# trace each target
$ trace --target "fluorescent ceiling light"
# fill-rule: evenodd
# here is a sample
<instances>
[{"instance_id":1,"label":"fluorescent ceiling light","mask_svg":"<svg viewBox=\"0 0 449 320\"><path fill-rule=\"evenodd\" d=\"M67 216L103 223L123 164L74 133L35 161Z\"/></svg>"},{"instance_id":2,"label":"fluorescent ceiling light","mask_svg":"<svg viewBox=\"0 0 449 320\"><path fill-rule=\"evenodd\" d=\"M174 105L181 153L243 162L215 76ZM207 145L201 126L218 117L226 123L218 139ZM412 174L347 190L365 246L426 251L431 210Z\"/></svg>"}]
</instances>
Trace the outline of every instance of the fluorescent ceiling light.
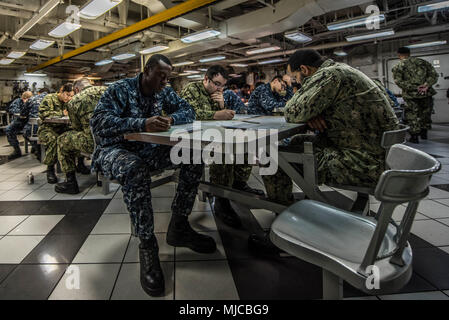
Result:
<instances>
[{"instance_id":1,"label":"fluorescent ceiling light","mask_svg":"<svg viewBox=\"0 0 449 320\"><path fill-rule=\"evenodd\" d=\"M18 30L13 37L13 39L17 41L18 40L27 32L46 16L49 13L62 1L59 0L49 0L49 1L45 3L36 15L35 15Z\"/></svg>"},{"instance_id":2,"label":"fluorescent ceiling light","mask_svg":"<svg viewBox=\"0 0 449 320\"><path fill-rule=\"evenodd\" d=\"M432 11L447 8L449 8L449 1L444 1L442 2L434 3L421 6L418 7L418 12L420 13Z\"/></svg>"},{"instance_id":3,"label":"fluorescent ceiling light","mask_svg":"<svg viewBox=\"0 0 449 320\"><path fill-rule=\"evenodd\" d=\"M41 77L46 77L47 75L48 74L40 73L24 73L24 76L28 76Z\"/></svg>"},{"instance_id":4,"label":"fluorescent ceiling light","mask_svg":"<svg viewBox=\"0 0 449 320\"><path fill-rule=\"evenodd\" d=\"M25 55L27 53L23 51L13 51L9 53L7 57L10 58L14 59L18 59Z\"/></svg>"},{"instance_id":5,"label":"fluorescent ceiling light","mask_svg":"<svg viewBox=\"0 0 449 320\"><path fill-rule=\"evenodd\" d=\"M234 63L236 64L230 64L231 67L248 67L248 65L246 64Z\"/></svg>"},{"instance_id":6,"label":"fluorescent ceiling light","mask_svg":"<svg viewBox=\"0 0 449 320\"><path fill-rule=\"evenodd\" d=\"M106 60L102 60L95 63L96 66L101 66L113 63L114 61L110 59L104 59Z\"/></svg>"},{"instance_id":7,"label":"fluorescent ceiling light","mask_svg":"<svg viewBox=\"0 0 449 320\"><path fill-rule=\"evenodd\" d=\"M124 0L92 0L79 11L79 16L86 19L95 19L99 17L113 8L122 2Z\"/></svg>"},{"instance_id":8,"label":"fluorescent ceiling light","mask_svg":"<svg viewBox=\"0 0 449 320\"><path fill-rule=\"evenodd\" d=\"M197 70L199 70L199 71L203 72L207 72L208 70L209 69L201 68Z\"/></svg>"},{"instance_id":9,"label":"fluorescent ceiling light","mask_svg":"<svg viewBox=\"0 0 449 320\"><path fill-rule=\"evenodd\" d=\"M14 60L15 59L10 59L2 58L4 59L0 59L0 64L2 65L6 65L11 64Z\"/></svg>"},{"instance_id":10,"label":"fluorescent ceiling light","mask_svg":"<svg viewBox=\"0 0 449 320\"><path fill-rule=\"evenodd\" d=\"M144 49L139 52L139 53L143 55L152 53L157 52L159 52L167 49L170 47L163 45L158 45L160 46L155 46Z\"/></svg>"},{"instance_id":11,"label":"fluorescent ceiling light","mask_svg":"<svg viewBox=\"0 0 449 320\"><path fill-rule=\"evenodd\" d=\"M55 43L55 41L45 40L41 40L43 39L35 41L32 45L31 43L30 49L37 50L43 50L47 48Z\"/></svg>"},{"instance_id":12,"label":"fluorescent ceiling light","mask_svg":"<svg viewBox=\"0 0 449 320\"><path fill-rule=\"evenodd\" d=\"M238 78L242 76L243 75L237 74L229 74L230 77L234 78Z\"/></svg>"},{"instance_id":13,"label":"fluorescent ceiling light","mask_svg":"<svg viewBox=\"0 0 449 320\"><path fill-rule=\"evenodd\" d=\"M196 70L186 70L183 72L190 74L196 74L201 72L197 70Z\"/></svg>"},{"instance_id":14,"label":"fluorescent ceiling light","mask_svg":"<svg viewBox=\"0 0 449 320\"><path fill-rule=\"evenodd\" d=\"M345 51L341 50L336 50L335 52L334 50L334 55L339 56L346 56L348 55Z\"/></svg>"},{"instance_id":15,"label":"fluorescent ceiling light","mask_svg":"<svg viewBox=\"0 0 449 320\"><path fill-rule=\"evenodd\" d=\"M283 59L274 59L270 60L267 60L259 62L258 64L261 65L274 63L283 62Z\"/></svg>"},{"instance_id":16,"label":"fluorescent ceiling light","mask_svg":"<svg viewBox=\"0 0 449 320\"><path fill-rule=\"evenodd\" d=\"M173 64L172 66L175 67L181 66L194 64L194 62L190 61L185 61L187 62L182 62Z\"/></svg>"},{"instance_id":17,"label":"fluorescent ceiling light","mask_svg":"<svg viewBox=\"0 0 449 320\"><path fill-rule=\"evenodd\" d=\"M366 26L366 24L369 24L373 22L377 21L381 22L385 20L385 15L381 14L379 15L365 16L361 18L359 18L348 20L341 22L332 23L327 25L328 30L334 31L335 30L339 30L353 27L362 26Z\"/></svg>"},{"instance_id":18,"label":"fluorescent ceiling light","mask_svg":"<svg viewBox=\"0 0 449 320\"><path fill-rule=\"evenodd\" d=\"M201 78L204 76L200 75L188 75L187 78L192 79L196 79Z\"/></svg>"},{"instance_id":19,"label":"fluorescent ceiling light","mask_svg":"<svg viewBox=\"0 0 449 320\"><path fill-rule=\"evenodd\" d=\"M280 47L276 46L271 46L273 47L268 47L256 49L247 51L246 53L247 55L251 55L261 53L276 51L281 49Z\"/></svg>"},{"instance_id":20,"label":"fluorescent ceiling light","mask_svg":"<svg viewBox=\"0 0 449 320\"><path fill-rule=\"evenodd\" d=\"M216 57L212 57L201 59L200 58L199 62L203 63L207 62L218 61L226 59L226 57L224 56L214 56Z\"/></svg>"},{"instance_id":21,"label":"fluorescent ceiling light","mask_svg":"<svg viewBox=\"0 0 449 320\"><path fill-rule=\"evenodd\" d=\"M122 53L124 54L119 54L115 56L112 57L112 59L117 61L124 60L132 58L136 56L136 54L132 53Z\"/></svg>"},{"instance_id":22,"label":"fluorescent ceiling light","mask_svg":"<svg viewBox=\"0 0 449 320\"><path fill-rule=\"evenodd\" d=\"M104 85L108 86L114 83L115 82L105 82Z\"/></svg>"},{"instance_id":23,"label":"fluorescent ceiling light","mask_svg":"<svg viewBox=\"0 0 449 320\"><path fill-rule=\"evenodd\" d=\"M286 38L296 42L302 43L306 43L312 41L312 38L305 34L298 31L293 31L291 32L286 32L284 35Z\"/></svg>"},{"instance_id":24,"label":"fluorescent ceiling light","mask_svg":"<svg viewBox=\"0 0 449 320\"><path fill-rule=\"evenodd\" d=\"M52 30L48 33L50 36L57 37L57 38L64 37L81 28L81 25L67 22L64 22Z\"/></svg>"},{"instance_id":25,"label":"fluorescent ceiling light","mask_svg":"<svg viewBox=\"0 0 449 320\"><path fill-rule=\"evenodd\" d=\"M384 37L391 36L395 34L394 30L385 30L379 32L367 34L360 35L348 36L346 38L348 42L371 39Z\"/></svg>"},{"instance_id":26,"label":"fluorescent ceiling light","mask_svg":"<svg viewBox=\"0 0 449 320\"><path fill-rule=\"evenodd\" d=\"M210 38L215 37L221 34L221 32L213 29L209 29L201 31L191 34L190 34L181 38L182 43L191 43L203 40Z\"/></svg>"},{"instance_id":27,"label":"fluorescent ceiling light","mask_svg":"<svg viewBox=\"0 0 449 320\"><path fill-rule=\"evenodd\" d=\"M419 48L427 47L436 46L447 44L447 41L445 40L441 41L438 41L422 43L410 45L406 46L406 47L410 49Z\"/></svg>"}]
</instances>

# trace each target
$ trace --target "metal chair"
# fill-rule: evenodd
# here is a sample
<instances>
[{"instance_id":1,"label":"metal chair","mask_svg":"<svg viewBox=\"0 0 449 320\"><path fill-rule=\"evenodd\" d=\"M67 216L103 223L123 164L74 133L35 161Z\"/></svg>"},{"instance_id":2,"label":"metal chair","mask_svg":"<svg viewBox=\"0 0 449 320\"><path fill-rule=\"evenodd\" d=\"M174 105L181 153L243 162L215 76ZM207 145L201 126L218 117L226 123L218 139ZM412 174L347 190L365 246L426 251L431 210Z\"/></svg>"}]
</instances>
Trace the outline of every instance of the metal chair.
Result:
<instances>
[{"instance_id":1,"label":"metal chair","mask_svg":"<svg viewBox=\"0 0 449 320\"><path fill-rule=\"evenodd\" d=\"M394 292L406 285L412 274L412 249L408 241L409 235L420 200L428 195L431 175L440 170L441 164L428 154L404 145L397 144L391 147L386 161L389 168L381 176L375 190L375 196L381 203L377 218L365 217L312 200L304 200L294 204L277 217L271 227L270 238L276 246L296 257L323 268L323 299L339 299L343 297L342 279L365 293L376 294ZM402 203L409 203L399 226L395 226L390 223L394 209Z\"/></svg>"},{"instance_id":2,"label":"metal chair","mask_svg":"<svg viewBox=\"0 0 449 320\"><path fill-rule=\"evenodd\" d=\"M37 131L35 135L34 131L35 133L35 127L39 125L38 124L39 119L37 118L30 118L28 122L31 126L31 136L28 138L27 139L24 135L24 139L25 153L28 153L28 144L34 142L37 144L38 140Z\"/></svg>"}]
</instances>

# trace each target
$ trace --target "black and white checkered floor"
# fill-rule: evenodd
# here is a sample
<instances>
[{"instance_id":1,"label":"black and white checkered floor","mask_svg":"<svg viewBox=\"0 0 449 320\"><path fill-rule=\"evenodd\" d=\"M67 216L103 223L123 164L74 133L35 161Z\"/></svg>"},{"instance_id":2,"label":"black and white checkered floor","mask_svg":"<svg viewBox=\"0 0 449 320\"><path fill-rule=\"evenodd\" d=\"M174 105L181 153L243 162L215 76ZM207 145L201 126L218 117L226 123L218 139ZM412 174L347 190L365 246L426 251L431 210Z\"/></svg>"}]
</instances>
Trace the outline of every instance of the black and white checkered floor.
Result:
<instances>
[{"instance_id":1,"label":"black and white checkered floor","mask_svg":"<svg viewBox=\"0 0 449 320\"><path fill-rule=\"evenodd\" d=\"M138 239L131 237L129 219L119 186L113 184L111 193L104 197L96 185L94 176L79 176L82 192L77 196L56 194L53 186L46 183L44 167L29 155L0 166L0 299L154 299L145 294L139 284ZM161 299L320 299L322 295L321 269L292 257L266 258L257 257L248 252L247 241L248 234L268 229L275 215L265 210L251 210L235 204L244 225L240 230L231 229L215 219L209 204L197 201L190 220L194 228L215 238L218 245L217 253L209 255L198 254L186 249L175 249L164 242L170 216L170 205L176 188L173 183L152 190L157 235L160 247L160 255L166 279L166 294ZM414 274L408 285L399 293L376 297L367 297L350 286L345 286L345 296L360 299L449 299L449 126L435 126L428 141L414 146L435 156L443 163L443 170L432 178L430 195L420 204L410 239L414 255ZM260 177L251 175L250 186L263 188ZM29 170L35 174L35 183L28 186L26 177ZM393 216L398 220L404 212L405 207L399 207ZM372 210L379 208L375 199L371 199ZM339 191L349 198L354 198L354 193ZM79 287L74 277L79 273ZM0 145L7 145L2 138Z\"/></svg>"}]
</instances>

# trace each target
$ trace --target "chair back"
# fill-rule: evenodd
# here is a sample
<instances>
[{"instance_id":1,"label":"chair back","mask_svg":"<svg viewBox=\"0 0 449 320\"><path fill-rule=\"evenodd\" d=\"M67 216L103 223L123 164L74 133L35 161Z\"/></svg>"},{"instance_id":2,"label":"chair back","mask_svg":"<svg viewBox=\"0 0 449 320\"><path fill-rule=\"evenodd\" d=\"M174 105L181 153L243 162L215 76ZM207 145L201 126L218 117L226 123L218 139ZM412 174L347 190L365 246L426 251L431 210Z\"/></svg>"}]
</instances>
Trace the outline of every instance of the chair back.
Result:
<instances>
[{"instance_id":1,"label":"chair back","mask_svg":"<svg viewBox=\"0 0 449 320\"><path fill-rule=\"evenodd\" d=\"M406 140L406 134L409 129L409 127L405 125L401 124L399 124L399 129L395 130L387 131L384 132L382 136L381 145L384 148L388 151L390 147L394 145L395 144L400 144L405 142Z\"/></svg>"},{"instance_id":2,"label":"chair back","mask_svg":"<svg viewBox=\"0 0 449 320\"><path fill-rule=\"evenodd\" d=\"M420 201L429 194L429 183L432 175L440 170L441 166L440 162L431 156L419 150L400 144L396 144L391 147L387 157L386 163L389 169L382 173L375 190L375 197L382 202L377 215L377 225L362 263L359 270L360 273L364 274L366 269L369 265L373 265L376 260L387 257L378 257L379 249L384 238L394 210L397 206L404 203L409 203L399 226L396 227L397 231L395 237L396 247L393 251L389 253L391 263L401 266L405 263L402 260L402 254L407 243L411 228Z\"/></svg>"}]
</instances>

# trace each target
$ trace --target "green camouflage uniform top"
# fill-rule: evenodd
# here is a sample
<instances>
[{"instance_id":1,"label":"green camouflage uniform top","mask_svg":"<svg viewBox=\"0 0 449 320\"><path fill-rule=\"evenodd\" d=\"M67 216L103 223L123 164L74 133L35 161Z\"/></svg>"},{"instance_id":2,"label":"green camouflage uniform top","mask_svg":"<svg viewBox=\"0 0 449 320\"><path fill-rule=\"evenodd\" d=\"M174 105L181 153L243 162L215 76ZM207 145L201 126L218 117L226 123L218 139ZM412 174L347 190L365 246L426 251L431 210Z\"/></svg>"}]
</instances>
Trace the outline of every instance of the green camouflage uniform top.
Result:
<instances>
[{"instance_id":1,"label":"green camouflage uniform top","mask_svg":"<svg viewBox=\"0 0 449 320\"><path fill-rule=\"evenodd\" d=\"M181 98L185 99L192 107L196 114L196 120L213 120L214 114L218 111L222 110L219 106L218 102L214 101L206 90L202 81L190 83L184 87L180 94ZM223 94L225 108L236 111L236 113L243 113L245 108L244 104L241 101L236 94L229 90L225 90Z\"/></svg>"},{"instance_id":2,"label":"green camouflage uniform top","mask_svg":"<svg viewBox=\"0 0 449 320\"><path fill-rule=\"evenodd\" d=\"M379 80L375 79L372 79L373 81L384 94L386 97L392 108L395 107L395 102L392 100L383 84Z\"/></svg>"},{"instance_id":3,"label":"green camouflage uniform top","mask_svg":"<svg viewBox=\"0 0 449 320\"><path fill-rule=\"evenodd\" d=\"M402 89L403 98L416 99L425 98L436 95L436 91L431 87L437 83L439 75L438 74L430 63L420 58L410 57L410 58L402 60L395 66L394 66L392 70L395 83ZM426 95L420 95L417 88L427 82L429 89Z\"/></svg>"},{"instance_id":4,"label":"green camouflage uniform top","mask_svg":"<svg viewBox=\"0 0 449 320\"><path fill-rule=\"evenodd\" d=\"M358 184L371 186L375 185L384 168L385 151L381 146L381 139L384 131L392 130L398 127L399 122L384 93L363 73L343 63L337 63L329 59L324 62L314 75L305 79L301 88L286 105L284 111L287 122L304 123L317 116L323 117L327 125L326 131L319 136L317 148L318 174L321 183L330 182L345 184ZM340 173L341 177L336 178Z\"/></svg>"},{"instance_id":5,"label":"green camouflage uniform top","mask_svg":"<svg viewBox=\"0 0 449 320\"><path fill-rule=\"evenodd\" d=\"M92 116L94 110L104 92L106 91L107 87L103 86L90 86L85 88L78 94L73 97L68 103L67 107L71 123L73 130L82 131L90 136L91 134L89 122Z\"/></svg>"},{"instance_id":6,"label":"green camouflage uniform top","mask_svg":"<svg viewBox=\"0 0 449 320\"><path fill-rule=\"evenodd\" d=\"M43 121L48 118L57 117L65 117L63 112L66 108L66 104L59 100L57 92L52 94L47 94L41 103L39 107L39 118ZM55 128L67 127L67 124L44 123L43 125Z\"/></svg>"}]
</instances>

